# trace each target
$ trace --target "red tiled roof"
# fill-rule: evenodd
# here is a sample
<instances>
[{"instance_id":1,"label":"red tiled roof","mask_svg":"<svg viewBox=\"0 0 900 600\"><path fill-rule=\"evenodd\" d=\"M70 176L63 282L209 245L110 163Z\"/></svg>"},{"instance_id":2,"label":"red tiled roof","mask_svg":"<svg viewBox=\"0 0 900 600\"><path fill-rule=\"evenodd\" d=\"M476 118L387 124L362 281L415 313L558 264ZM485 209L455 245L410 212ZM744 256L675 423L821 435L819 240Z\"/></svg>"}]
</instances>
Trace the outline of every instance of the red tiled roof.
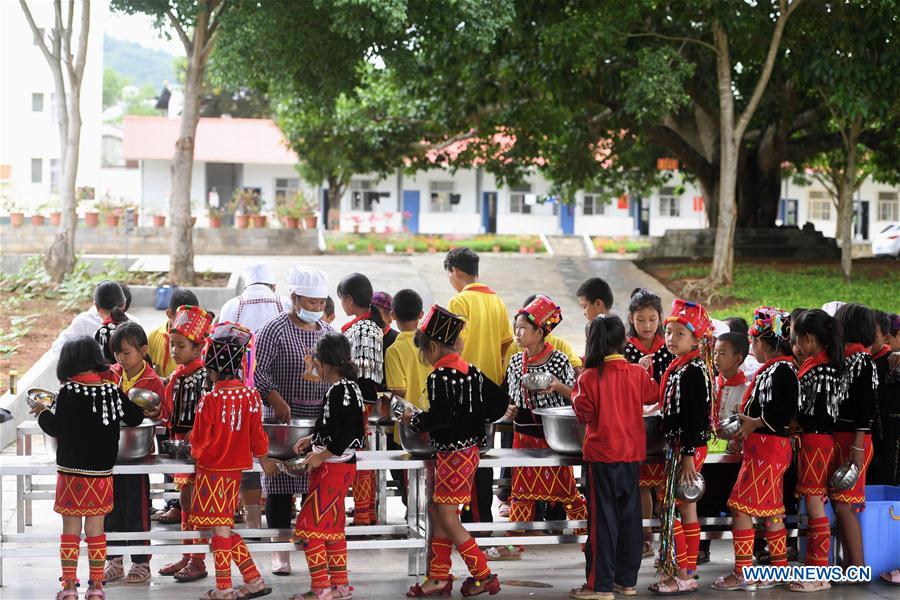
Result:
<instances>
[{"instance_id":1,"label":"red tiled roof","mask_svg":"<svg viewBox=\"0 0 900 600\"><path fill-rule=\"evenodd\" d=\"M293 165L298 162L296 154L288 148L277 125L269 119L201 118L197 128L194 157L194 161L211 162L257 164L282 164ZM181 120L154 116L125 116L123 120L123 159L128 160L169 160L173 157Z\"/></svg>"}]
</instances>

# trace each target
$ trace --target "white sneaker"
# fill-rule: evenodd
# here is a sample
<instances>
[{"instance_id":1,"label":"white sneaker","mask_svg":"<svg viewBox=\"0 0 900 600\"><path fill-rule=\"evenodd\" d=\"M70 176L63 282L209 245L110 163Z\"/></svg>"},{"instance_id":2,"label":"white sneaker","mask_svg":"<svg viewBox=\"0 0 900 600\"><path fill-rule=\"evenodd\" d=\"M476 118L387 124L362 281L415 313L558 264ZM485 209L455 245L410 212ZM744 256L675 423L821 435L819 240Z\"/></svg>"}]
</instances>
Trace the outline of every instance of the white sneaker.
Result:
<instances>
[{"instance_id":1,"label":"white sneaker","mask_svg":"<svg viewBox=\"0 0 900 600\"><path fill-rule=\"evenodd\" d=\"M278 552L272 552L271 561L271 572L275 575L285 576L291 574L290 552L280 551Z\"/></svg>"}]
</instances>

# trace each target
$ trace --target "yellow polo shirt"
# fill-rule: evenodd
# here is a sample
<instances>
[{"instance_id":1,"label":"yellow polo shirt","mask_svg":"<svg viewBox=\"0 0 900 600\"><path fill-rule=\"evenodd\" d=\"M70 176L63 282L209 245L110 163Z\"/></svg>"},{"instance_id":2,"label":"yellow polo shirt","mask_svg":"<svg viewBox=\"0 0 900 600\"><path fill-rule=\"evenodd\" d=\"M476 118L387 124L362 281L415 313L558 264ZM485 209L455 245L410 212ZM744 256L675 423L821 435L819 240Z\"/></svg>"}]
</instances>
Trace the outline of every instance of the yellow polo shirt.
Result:
<instances>
[{"instance_id":1,"label":"yellow polo shirt","mask_svg":"<svg viewBox=\"0 0 900 600\"><path fill-rule=\"evenodd\" d=\"M162 379L168 379L177 366L172 358L170 354L168 330L169 323L165 323L154 330L148 335L148 353L153 364L153 368Z\"/></svg>"},{"instance_id":2,"label":"yellow polo shirt","mask_svg":"<svg viewBox=\"0 0 900 600\"><path fill-rule=\"evenodd\" d=\"M504 343L511 343L513 339L512 325L506 306L500 297L494 293L488 293L472 290L476 287L486 287L477 282L466 286L450 300L448 307L450 311L465 318L466 325L460 337L465 341L461 357L472 364L499 385L503 382L505 356L502 348Z\"/></svg>"},{"instance_id":3,"label":"yellow polo shirt","mask_svg":"<svg viewBox=\"0 0 900 600\"><path fill-rule=\"evenodd\" d=\"M388 349L385 356L385 369L386 385L389 390L403 390L404 399L420 409L427 410L429 405L426 389L427 378L434 369L430 366L422 363L419 359L419 353L414 341L415 331L405 331L399 333L394 342ZM399 444L399 434L395 426L394 439Z\"/></svg>"},{"instance_id":4,"label":"yellow polo shirt","mask_svg":"<svg viewBox=\"0 0 900 600\"><path fill-rule=\"evenodd\" d=\"M567 356L573 368L578 368L583 366L582 358L565 339L550 334L545 336L545 341L551 345L554 349L559 351ZM506 362L515 354L523 349L519 346L514 340L507 353Z\"/></svg>"}]
</instances>

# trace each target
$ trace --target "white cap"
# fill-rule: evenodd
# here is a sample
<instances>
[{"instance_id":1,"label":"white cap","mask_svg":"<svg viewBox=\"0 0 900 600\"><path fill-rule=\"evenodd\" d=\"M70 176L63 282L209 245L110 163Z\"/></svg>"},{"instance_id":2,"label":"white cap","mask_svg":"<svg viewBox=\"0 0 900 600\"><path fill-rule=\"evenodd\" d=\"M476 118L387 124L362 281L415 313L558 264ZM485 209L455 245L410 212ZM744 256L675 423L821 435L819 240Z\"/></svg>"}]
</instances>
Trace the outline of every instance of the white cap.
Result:
<instances>
[{"instance_id":1,"label":"white cap","mask_svg":"<svg viewBox=\"0 0 900 600\"><path fill-rule=\"evenodd\" d=\"M277 281L274 275L267 265L261 263L257 263L249 266L246 271L245 276L245 285L259 284L274 285L278 282Z\"/></svg>"},{"instance_id":2,"label":"white cap","mask_svg":"<svg viewBox=\"0 0 900 600\"><path fill-rule=\"evenodd\" d=\"M712 319L713 333L714 337L719 337L724 334L730 332L730 328L725 322L716 319Z\"/></svg>"},{"instance_id":3,"label":"white cap","mask_svg":"<svg viewBox=\"0 0 900 600\"><path fill-rule=\"evenodd\" d=\"M836 313L838 309L846 303L842 301L831 301L822 305L821 309L829 315L833 317Z\"/></svg>"},{"instance_id":4,"label":"white cap","mask_svg":"<svg viewBox=\"0 0 900 600\"><path fill-rule=\"evenodd\" d=\"M328 295L327 282L326 276L320 271L313 269L292 267L288 275L289 287L290 294L312 298L326 298Z\"/></svg>"}]
</instances>

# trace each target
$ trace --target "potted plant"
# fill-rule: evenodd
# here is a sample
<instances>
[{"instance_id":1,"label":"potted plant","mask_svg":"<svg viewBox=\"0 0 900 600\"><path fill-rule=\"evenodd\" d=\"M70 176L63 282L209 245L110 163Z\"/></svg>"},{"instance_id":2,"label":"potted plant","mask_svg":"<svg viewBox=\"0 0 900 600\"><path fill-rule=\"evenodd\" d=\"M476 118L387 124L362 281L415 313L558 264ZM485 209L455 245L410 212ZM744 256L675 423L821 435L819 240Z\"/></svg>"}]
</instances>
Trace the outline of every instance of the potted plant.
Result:
<instances>
[{"instance_id":1,"label":"potted plant","mask_svg":"<svg viewBox=\"0 0 900 600\"><path fill-rule=\"evenodd\" d=\"M19 227L24 224L25 214L15 201L8 197L3 197L3 208L9 213L10 223L13 227Z\"/></svg>"},{"instance_id":2,"label":"potted plant","mask_svg":"<svg viewBox=\"0 0 900 600\"><path fill-rule=\"evenodd\" d=\"M98 227L100 220L100 212L96 210L89 210L85 212L85 224L89 227Z\"/></svg>"},{"instance_id":3,"label":"potted plant","mask_svg":"<svg viewBox=\"0 0 900 600\"><path fill-rule=\"evenodd\" d=\"M208 211L208 217L209 227L213 229L217 229L221 228L223 212L221 208L209 206Z\"/></svg>"},{"instance_id":4,"label":"potted plant","mask_svg":"<svg viewBox=\"0 0 900 600\"><path fill-rule=\"evenodd\" d=\"M121 207L112 201L114 200L107 194L96 204L100 214L104 218L105 224L110 227L117 227L119 223Z\"/></svg>"},{"instance_id":5,"label":"potted plant","mask_svg":"<svg viewBox=\"0 0 900 600\"><path fill-rule=\"evenodd\" d=\"M316 206L312 200L305 195L298 194L298 215L302 222L304 229L316 229L317 225Z\"/></svg>"},{"instance_id":6,"label":"potted plant","mask_svg":"<svg viewBox=\"0 0 900 600\"><path fill-rule=\"evenodd\" d=\"M236 226L242 229L247 228L251 216L258 215L261 209L259 192L253 189L247 188L235 190L232 200L232 205L234 209ZM265 225L264 218L261 226ZM255 222L254 226L259 226Z\"/></svg>"},{"instance_id":7,"label":"potted plant","mask_svg":"<svg viewBox=\"0 0 900 600\"><path fill-rule=\"evenodd\" d=\"M253 223L254 228L265 228L267 221L267 215L261 214L255 214L250 216Z\"/></svg>"},{"instance_id":8,"label":"potted plant","mask_svg":"<svg viewBox=\"0 0 900 600\"><path fill-rule=\"evenodd\" d=\"M275 213L281 220L283 227L287 229L295 229L299 227L300 219L298 200L302 193L299 192L289 199L285 198L276 203Z\"/></svg>"},{"instance_id":9,"label":"potted plant","mask_svg":"<svg viewBox=\"0 0 900 600\"><path fill-rule=\"evenodd\" d=\"M157 228L161 228L165 227L166 219L166 215L159 213L153 213L153 226Z\"/></svg>"}]
</instances>

